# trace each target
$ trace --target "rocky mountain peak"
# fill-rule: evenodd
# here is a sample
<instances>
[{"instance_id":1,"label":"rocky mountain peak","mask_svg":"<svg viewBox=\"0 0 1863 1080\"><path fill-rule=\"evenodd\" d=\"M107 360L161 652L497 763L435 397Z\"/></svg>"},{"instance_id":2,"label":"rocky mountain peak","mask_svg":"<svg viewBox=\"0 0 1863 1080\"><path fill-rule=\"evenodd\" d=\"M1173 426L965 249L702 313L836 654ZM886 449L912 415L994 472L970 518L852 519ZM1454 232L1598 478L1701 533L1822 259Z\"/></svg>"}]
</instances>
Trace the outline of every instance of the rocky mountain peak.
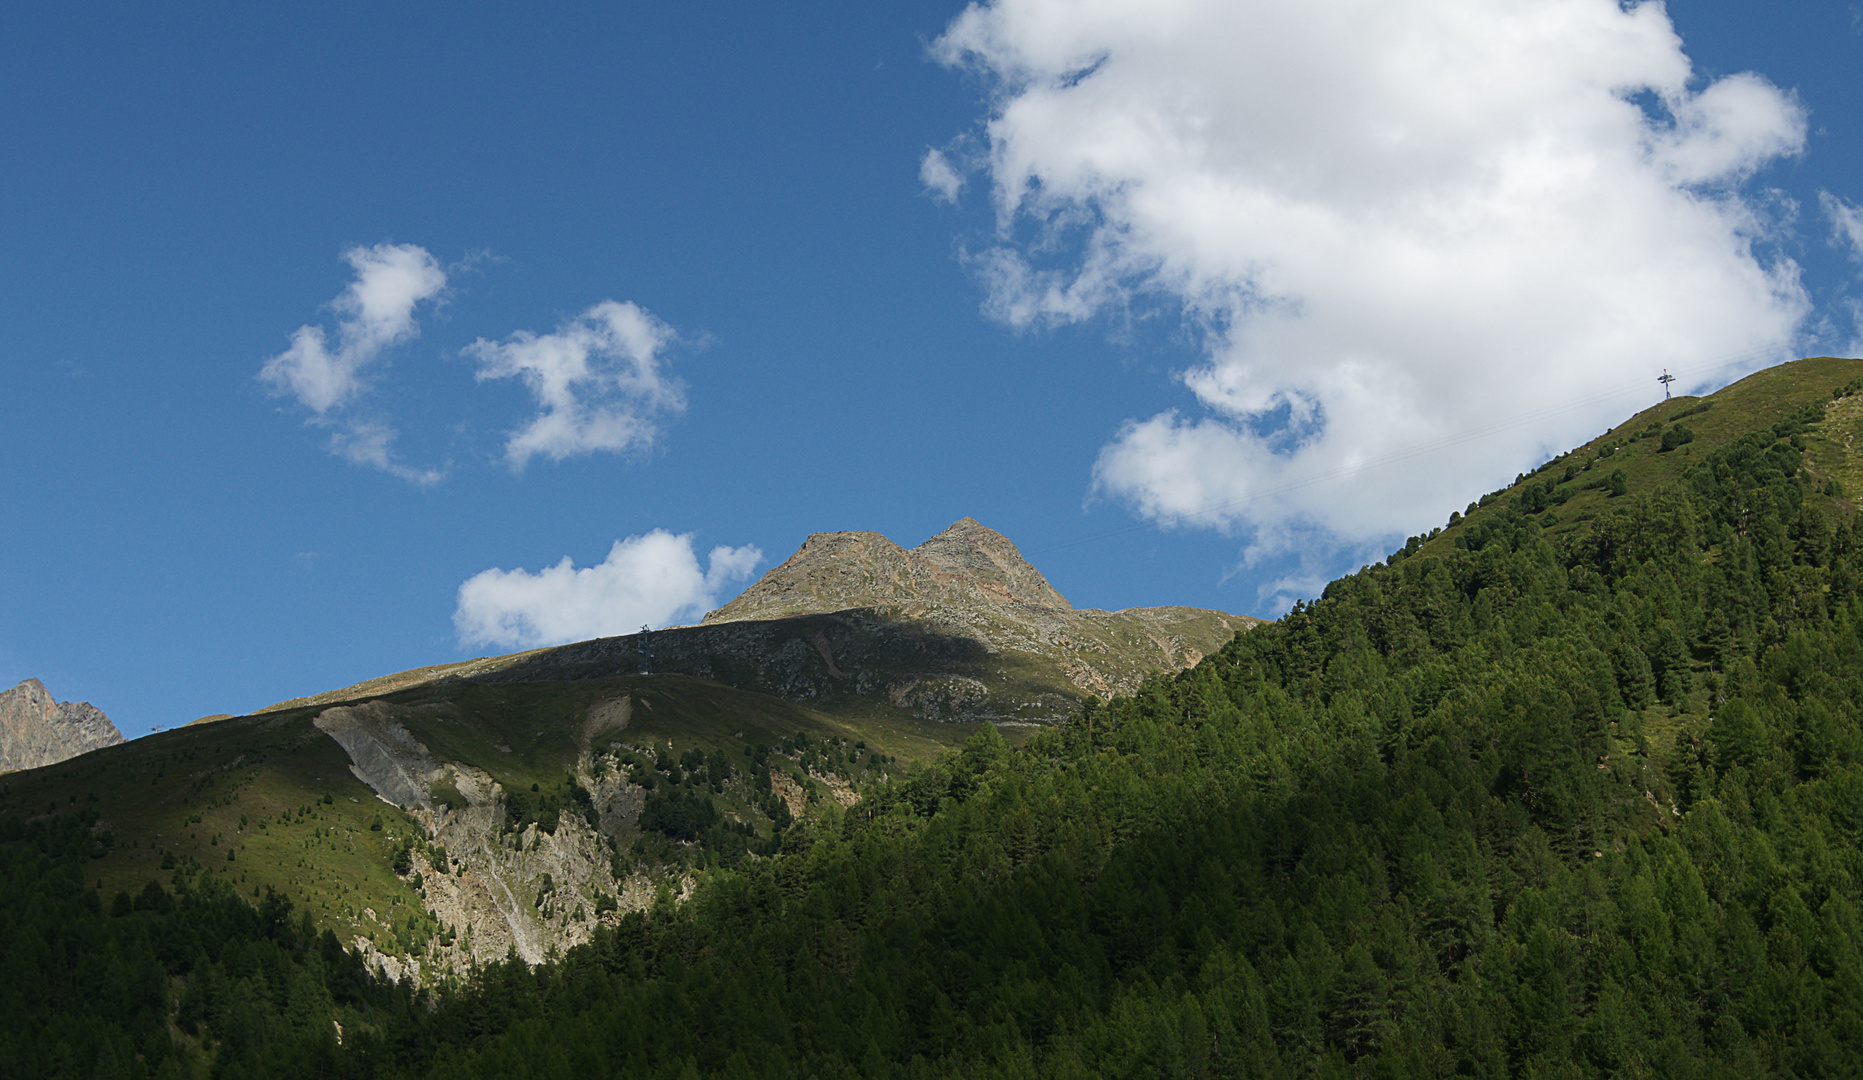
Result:
<instances>
[{"instance_id":1,"label":"rocky mountain peak","mask_svg":"<svg viewBox=\"0 0 1863 1080\"><path fill-rule=\"evenodd\" d=\"M125 742L122 735L101 711L86 702L57 702L38 679L28 679L0 695L0 772L14 771L52 764L98 748Z\"/></svg>"},{"instance_id":2,"label":"rocky mountain peak","mask_svg":"<svg viewBox=\"0 0 1863 1080\"><path fill-rule=\"evenodd\" d=\"M1023 604L1069 610L1073 607L1023 556L1012 541L967 516L913 549L911 553L934 566L941 582L973 588L993 602Z\"/></svg>"},{"instance_id":3,"label":"rocky mountain peak","mask_svg":"<svg viewBox=\"0 0 1863 1080\"><path fill-rule=\"evenodd\" d=\"M1025 605L1071 611L1071 607L1006 537L967 517L909 551L874 531L812 533L796 553L722 608L705 616L704 624L772 618L864 608L905 607L909 608Z\"/></svg>"}]
</instances>

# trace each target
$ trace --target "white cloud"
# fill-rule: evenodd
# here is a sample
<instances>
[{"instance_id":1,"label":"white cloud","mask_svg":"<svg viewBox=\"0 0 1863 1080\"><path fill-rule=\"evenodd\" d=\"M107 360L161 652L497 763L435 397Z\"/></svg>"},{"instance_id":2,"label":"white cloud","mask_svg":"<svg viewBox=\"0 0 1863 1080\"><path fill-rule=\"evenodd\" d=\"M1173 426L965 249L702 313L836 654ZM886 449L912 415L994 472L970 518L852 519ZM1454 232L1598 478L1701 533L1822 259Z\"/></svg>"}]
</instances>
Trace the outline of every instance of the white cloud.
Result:
<instances>
[{"instance_id":1,"label":"white cloud","mask_svg":"<svg viewBox=\"0 0 1863 1080\"><path fill-rule=\"evenodd\" d=\"M454 623L462 644L525 648L635 632L641 625L662 626L695 617L716 606L724 587L748 578L764 557L758 548L717 546L709 553L708 568L702 571L689 534L675 535L660 529L616 542L602 563L577 570L566 555L557 565L538 571L488 569L460 585Z\"/></svg>"},{"instance_id":2,"label":"white cloud","mask_svg":"<svg viewBox=\"0 0 1863 1080\"><path fill-rule=\"evenodd\" d=\"M929 148L921 161L920 180L936 200L949 203L955 202L965 183L965 178L942 151Z\"/></svg>"},{"instance_id":3,"label":"white cloud","mask_svg":"<svg viewBox=\"0 0 1863 1080\"><path fill-rule=\"evenodd\" d=\"M330 452L348 462L375 468L422 487L432 486L445 478L445 469L421 469L404 465L395 459L392 448L396 433L392 427L379 419L350 417L343 420L332 433L329 444Z\"/></svg>"},{"instance_id":4,"label":"white cloud","mask_svg":"<svg viewBox=\"0 0 1863 1080\"><path fill-rule=\"evenodd\" d=\"M1820 205L1832 223L1833 240L1846 250L1852 260L1863 262L1863 208L1839 198L1826 190L1820 193Z\"/></svg>"},{"instance_id":5,"label":"white cloud","mask_svg":"<svg viewBox=\"0 0 1863 1080\"><path fill-rule=\"evenodd\" d=\"M341 317L338 327L338 347L331 351L323 327L306 325L295 331L290 349L266 362L260 377L281 393L290 393L320 417L350 401L364 388L358 373L387 347L419 334L412 312L418 303L436 296L446 285L446 275L430 254L417 245L385 245L354 247L342 256L355 269L356 279L332 304Z\"/></svg>"},{"instance_id":6,"label":"white cloud","mask_svg":"<svg viewBox=\"0 0 1863 1080\"><path fill-rule=\"evenodd\" d=\"M353 463L369 465L416 483L429 485L442 477L439 471L413 469L396 463L390 451L395 432L382 420L355 416L347 411L367 387L360 373L388 347L419 335L413 312L417 305L441 294L447 277L433 257L419 245L381 245L351 248L342 255L357 276L332 305L339 317L334 349L323 326L303 325L293 334L290 348L267 361L258 376L277 394L293 396L313 413L312 423L335 428L330 443L331 452Z\"/></svg>"},{"instance_id":7,"label":"white cloud","mask_svg":"<svg viewBox=\"0 0 1863 1080\"><path fill-rule=\"evenodd\" d=\"M528 425L508 437L505 456L514 469L521 469L539 453L554 460L601 451L617 452L650 445L657 435L657 416L684 408L682 387L661 372L659 353L676 337L671 329L635 304L607 301L593 307L551 334L539 335L520 330L502 342L476 341L465 351L480 361L479 380L519 376L531 391L541 409Z\"/></svg>"},{"instance_id":8,"label":"white cloud","mask_svg":"<svg viewBox=\"0 0 1863 1080\"><path fill-rule=\"evenodd\" d=\"M1000 239L974 259L993 315L1019 326L1073 323L1128 305L1169 304L1204 333L1204 358L1181 376L1199 408L1132 420L1101 452L1095 488L1161 523L1243 530L1257 554L1326 545L1349 551L1433 524L1539 455L1586 439L1643 402L1604 392L1627 386L1652 393L1660 367L1711 378L1714 358L1789 348L1809 306L1794 263L1755 254L1769 222L1737 185L1769 162L1803 149L1806 119L1797 102L1754 74L1734 75L1691 90L1692 66L1660 3L1621 6L1614 0L1096 0L1002 0L970 6L932 47L943 63L976 69L994 84L985 134ZM1401 467L1358 469L1426 445L1456 445ZM1461 434L1498 427L1478 442L1455 443Z\"/></svg>"},{"instance_id":9,"label":"white cloud","mask_svg":"<svg viewBox=\"0 0 1863 1080\"><path fill-rule=\"evenodd\" d=\"M1832 225L1831 242L1844 250L1853 262L1863 264L1863 208L1840 198L1827 191L1820 191L1820 205ZM1863 302L1847 290L1840 291L1832 306L1842 309L1849 317L1853 335L1843 347L1843 354L1847 356L1863 356Z\"/></svg>"}]
</instances>

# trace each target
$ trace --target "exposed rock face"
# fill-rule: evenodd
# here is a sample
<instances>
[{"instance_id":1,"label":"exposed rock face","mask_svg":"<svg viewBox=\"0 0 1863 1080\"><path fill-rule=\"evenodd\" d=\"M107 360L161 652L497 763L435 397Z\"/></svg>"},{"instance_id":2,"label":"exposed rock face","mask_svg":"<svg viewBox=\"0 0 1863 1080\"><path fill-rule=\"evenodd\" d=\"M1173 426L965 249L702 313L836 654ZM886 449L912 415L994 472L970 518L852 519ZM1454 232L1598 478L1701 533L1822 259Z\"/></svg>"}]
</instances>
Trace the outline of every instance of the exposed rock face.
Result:
<instances>
[{"instance_id":1,"label":"exposed rock face","mask_svg":"<svg viewBox=\"0 0 1863 1080\"><path fill-rule=\"evenodd\" d=\"M913 549L911 554L933 566L939 583L960 588L966 597L980 601L1072 610L1072 605L1022 556L1018 548L1004 536L967 517Z\"/></svg>"},{"instance_id":2,"label":"exposed rock face","mask_svg":"<svg viewBox=\"0 0 1863 1080\"><path fill-rule=\"evenodd\" d=\"M644 876L616 882L611 869L611 847L603 835L640 815L642 791L608 770L600 780L590 775L586 748L578 779L593 790L602 829L565 813L552 834L531 823L520 833L505 829L504 790L487 772L466 763L441 761L400 722L407 711L387 702L373 701L323 710L312 722L350 755L352 772L387 802L403 808L423 826L428 841L445 847L445 865L436 865L424 850L412 858L429 912L459 934L452 946L438 946L427 961L376 954L363 937L356 943L373 966L394 978L428 982L445 972L463 973L471 964L497 961L511 952L531 964L588 940L598 922L594 902L599 895L615 898L622 910L647 906L654 892ZM592 709L583 736L625 725L629 709L624 698Z\"/></svg>"},{"instance_id":3,"label":"exposed rock face","mask_svg":"<svg viewBox=\"0 0 1863 1080\"><path fill-rule=\"evenodd\" d=\"M393 707L377 700L353 707L330 708L315 716L314 725L341 745L352 761L351 771L387 802L408 809L430 809L429 782L438 775L438 765L425 747L394 719Z\"/></svg>"},{"instance_id":4,"label":"exposed rock face","mask_svg":"<svg viewBox=\"0 0 1863 1080\"><path fill-rule=\"evenodd\" d=\"M125 742L121 734L102 712L88 703L56 702L38 679L29 679L0 695L0 773L35 768L59 762L92 750Z\"/></svg>"},{"instance_id":5,"label":"exposed rock face","mask_svg":"<svg viewBox=\"0 0 1863 1080\"><path fill-rule=\"evenodd\" d=\"M1204 609L1169 607L1118 611L1077 610L1002 536L967 517L910 551L873 532L814 533L796 554L697 625L538 650L462 676L487 681L583 678L637 672L650 649L652 670L691 675L826 706L891 709L934 720L1048 724L1075 713L1083 699L1132 692L1150 673L1187 668L1260 620Z\"/></svg>"}]
</instances>

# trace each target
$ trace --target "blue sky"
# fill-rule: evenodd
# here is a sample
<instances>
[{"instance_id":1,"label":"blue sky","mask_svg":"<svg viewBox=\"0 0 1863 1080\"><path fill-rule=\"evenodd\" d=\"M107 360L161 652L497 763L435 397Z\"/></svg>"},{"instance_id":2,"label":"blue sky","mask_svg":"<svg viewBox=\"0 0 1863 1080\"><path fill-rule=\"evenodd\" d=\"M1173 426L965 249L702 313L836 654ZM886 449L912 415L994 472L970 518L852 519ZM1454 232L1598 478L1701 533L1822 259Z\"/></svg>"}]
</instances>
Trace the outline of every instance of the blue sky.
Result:
<instances>
[{"instance_id":1,"label":"blue sky","mask_svg":"<svg viewBox=\"0 0 1863 1080\"><path fill-rule=\"evenodd\" d=\"M1544 105L1549 137L1530 144L1466 109L1472 77L1405 76L1414 96L1370 82L1327 100L1301 72L1234 55L1220 77L1181 82L1229 34L1295 55L1363 60L1404 35L1357 32L1352 4L1321 34L1290 23L1326 7L1184 2L1181 27L1079 24L1064 5L1012 0L956 23L961 4L643 5L591 14L575 7L15 8L0 21L0 680L33 677L102 708L130 735L626 617L682 621L784 558L812 531L872 528L910 546L966 514L1015 540L1078 607L1187 604L1269 615L1552 452L1647 403L1655 372L1670 365L1707 387L1790 354L1849 350L1858 249L1843 228L1863 194L1858 10L1847 4L1677 4L1657 11L1567 2L1531 55L1547 61L1494 95L1528 118ZM577 342L589 352L590 378L569 385L576 409L627 424L631 436L544 441L518 468L510 448L542 411L536 348ZM303 326L340 352L346 320L379 330L344 397L321 412L285 380L260 378ZM436 284L372 324L342 303L369 259L418 249ZM1441 26L1418 14L1416 41L1500 41L1509 27L1475 16ZM589 312L611 302L660 335L632 355ZM1666 97L1615 86L1692 62ZM1627 261L1623 227L1589 231L1606 218L1653 225ZM1611 101L1628 98L1654 118L1628 135ZM374 466L352 449L366 432L394 432Z\"/></svg>"}]
</instances>

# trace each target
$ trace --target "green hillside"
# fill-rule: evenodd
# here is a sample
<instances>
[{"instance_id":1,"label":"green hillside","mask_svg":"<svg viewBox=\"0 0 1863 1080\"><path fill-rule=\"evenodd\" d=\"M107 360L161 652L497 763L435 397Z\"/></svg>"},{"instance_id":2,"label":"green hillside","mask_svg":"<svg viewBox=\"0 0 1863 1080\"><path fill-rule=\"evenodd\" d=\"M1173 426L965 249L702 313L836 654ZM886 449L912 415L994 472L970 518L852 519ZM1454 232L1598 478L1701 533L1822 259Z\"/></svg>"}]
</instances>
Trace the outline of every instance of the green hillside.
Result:
<instances>
[{"instance_id":1,"label":"green hillside","mask_svg":"<svg viewBox=\"0 0 1863 1080\"><path fill-rule=\"evenodd\" d=\"M1863 532L1845 492L1857 362L1815 359L1757 376L1702 402L1674 402L1488 499L1469 520L1329 586L1320 599L1241 636L1203 661L1011 746L986 726L954 753L868 779L859 803L820 799L819 811L734 859L707 853L642 909L616 916L550 963L502 962L419 992L373 978L287 896L251 897L236 868L190 857L160 886L112 898L90 871L115 859L89 796L56 805L29 773L0 809L0 997L0 1076L755 1077L1054 1077L1849 1076L1863 1059ZM460 700L400 702L409 730L437 745L455 732L512 761L502 783L539 785L525 812L545 813L555 770L582 756L581 727L489 718L519 686L476 685L488 727L468 729ZM232 739L253 721L198 728ZM249 769L268 751L230 743ZM800 758L823 762L824 726ZM683 709L718 691L695 683ZM706 735L728 751L738 731Z\"/></svg>"},{"instance_id":2,"label":"green hillside","mask_svg":"<svg viewBox=\"0 0 1863 1080\"><path fill-rule=\"evenodd\" d=\"M1815 498L1863 490L1863 448L1854 445L1863 428L1863 360L1823 357L1801 360L1760 371L1705 398L1680 397L1646 409L1592 441L1551 460L1504 489L1481 497L1464 511L1455 512L1445 527L1412 539L1407 550L1444 554L1472 527L1507 507L1524 511L1556 536L1569 535L1625 497L1648 493L1676 480L1703 455L1749 432L1786 422L1815 404L1826 422L1799 430L1797 446L1803 451ZM1679 426L1689 435L1688 442L1669 434ZM1622 472L1621 488L1614 494L1612 476ZM1824 481L1835 479L1838 485L1827 493Z\"/></svg>"},{"instance_id":3,"label":"green hillside","mask_svg":"<svg viewBox=\"0 0 1863 1080\"><path fill-rule=\"evenodd\" d=\"M84 869L106 900L120 890L135 895L151 881L166 884L177 868L208 868L249 898L274 890L309 912L319 929L334 929L345 944L362 935L386 952L405 955L439 930L415 885L393 869L397 850L429 838L421 823L357 778L343 749L310 722L318 712L348 700L382 700L409 709L408 728L438 755L482 767L509 792L534 792L532 817L573 807L580 720L593 702L627 696L637 703L627 730L612 735L632 747L673 747L676 754L722 752L740 767L732 782L707 795L722 814L757 823L762 838L770 839L772 821L759 807L767 801L752 780L752 762L772 762L812 801L825 793L816 775L832 770L857 789L898 768L898 761L930 756L968 736L976 725L855 724L774 698L675 674L570 682L509 684L435 683L384 695L362 694L163 732L44 768L0 777L0 813L30 820L61 812L89 811L107 839ZM642 866L676 874L706 851L667 845L651 834ZM637 825L620 829L614 848L630 853L642 836ZM658 791L672 791L662 773Z\"/></svg>"}]
</instances>

